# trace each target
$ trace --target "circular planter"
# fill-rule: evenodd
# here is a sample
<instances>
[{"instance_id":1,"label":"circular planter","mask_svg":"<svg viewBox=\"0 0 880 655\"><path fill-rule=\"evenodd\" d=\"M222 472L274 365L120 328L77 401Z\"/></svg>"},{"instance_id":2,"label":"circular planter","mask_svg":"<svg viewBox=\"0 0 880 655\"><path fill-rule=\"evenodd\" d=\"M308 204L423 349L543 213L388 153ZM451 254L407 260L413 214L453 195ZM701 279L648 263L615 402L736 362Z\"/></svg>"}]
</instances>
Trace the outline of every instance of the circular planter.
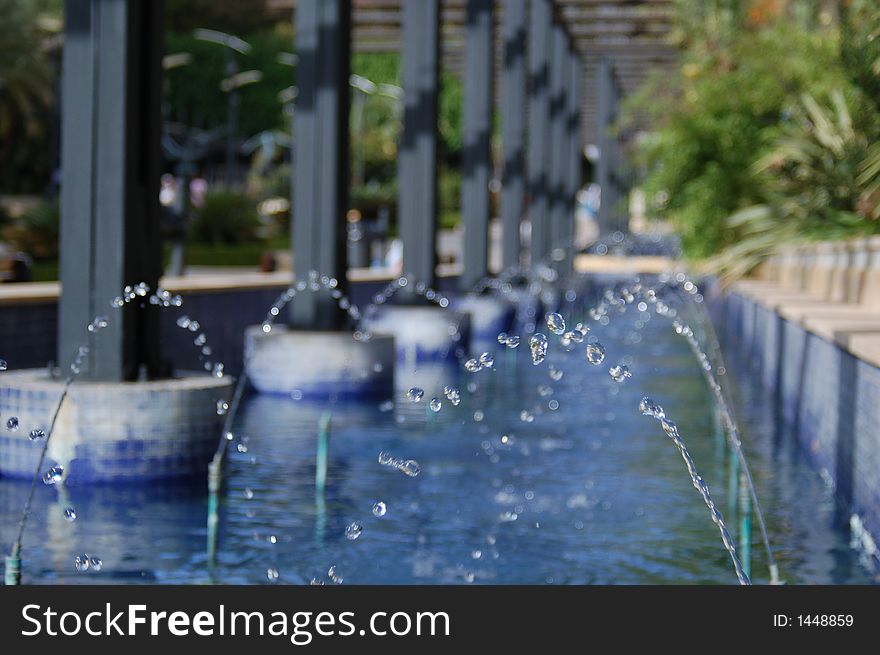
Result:
<instances>
[{"instance_id":1,"label":"circular planter","mask_svg":"<svg viewBox=\"0 0 880 655\"><path fill-rule=\"evenodd\" d=\"M349 332L291 330L287 327L276 325L267 333L259 326L252 326L245 331L245 359L250 383L260 393L294 395L299 398L354 397L385 397L393 391L395 353L393 336L374 335L367 340L358 340Z\"/></svg>"},{"instance_id":2,"label":"circular planter","mask_svg":"<svg viewBox=\"0 0 880 655\"><path fill-rule=\"evenodd\" d=\"M70 483L114 482L186 477L203 473L220 439L223 419L217 412L217 400L229 400L233 379L194 374L165 380L112 383L80 380L73 383L63 403L49 443L44 469L57 464L64 467L64 481ZM43 441L29 439L33 428L48 431L52 416L63 389L63 382L50 378L43 368L2 373L0 380L0 475L30 478L38 462ZM18 417L19 427L14 431L7 428L7 419Z\"/></svg>"}]
</instances>

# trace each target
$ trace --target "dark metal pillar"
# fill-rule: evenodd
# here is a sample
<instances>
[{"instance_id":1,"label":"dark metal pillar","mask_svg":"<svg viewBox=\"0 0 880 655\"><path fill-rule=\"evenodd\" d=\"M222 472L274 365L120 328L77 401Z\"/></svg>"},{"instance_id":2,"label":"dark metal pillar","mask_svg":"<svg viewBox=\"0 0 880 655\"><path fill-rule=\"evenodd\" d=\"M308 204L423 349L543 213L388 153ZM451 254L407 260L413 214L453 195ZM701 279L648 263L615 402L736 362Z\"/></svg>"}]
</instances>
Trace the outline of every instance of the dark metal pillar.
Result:
<instances>
[{"instance_id":1,"label":"dark metal pillar","mask_svg":"<svg viewBox=\"0 0 880 655\"><path fill-rule=\"evenodd\" d=\"M463 118L463 174L461 195L464 236L463 270L460 280L460 290L465 291L472 289L488 272L488 228L491 209L490 205L489 184L492 173L492 164L490 143L492 127L494 50L493 45L493 0L468 0L466 8Z\"/></svg>"},{"instance_id":2,"label":"dark metal pillar","mask_svg":"<svg viewBox=\"0 0 880 655\"><path fill-rule=\"evenodd\" d=\"M502 267L507 269L520 263L521 248L520 239L520 224L524 213L525 187L524 145L526 112L526 40L527 0L510 0L504 4L503 31L504 48L503 69L501 75L501 117L503 164L503 180L501 196L502 246Z\"/></svg>"},{"instance_id":3,"label":"dark metal pillar","mask_svg":"<svg viewBox=\"0 0 880 655\"><path fill-rule=\"evenodd\" d=\"M529 74L528 139L527 166L529 197L528 213L531 225L531 262L537 262L546 255L549 247L546 236L548 201L547 176L548 146L548 128L550 108L549 67L552 26L552 8L550 0L531 0L528 50Z\"/></svg>"},{"instance_id":4,"label":"dark metal pillar","mask_svg":"<svg viewBox=\"0 0 880 655\"><path fill-rule=\"evenodd\" d=\"M549 216L547 235L547 244L550 249L564 248L569 245L564 238L564 225L566 218L568 199L566 192L566 183L568 159L565 155L567 131L567 89L569 78L569 67L567 37L562 26L555 23L552 32L552 50L550 76L550 155L547 161L549 200L548 204Z\"/></svg>"},{"instance_id":5,"label":"dark metal pillar","mask_svg":"<svg viewBox=\"0 0 880 655\"><path fill-rule=\"evenodd\" d=\"M569 56L568 104L567 111L566 136L566 163L567 169L566 192L567 197L566 210L566 222L564 230L570 243L574 244L576 227L575 218L577 206L576 197L582 183L581 175L582 147L581 129L582 83L583 70L580 59L576 51L570 49ZM574 254L574 249L567 249L564 265L566 271L571 271Z\"/></svg>"},{"instance_id":6,"label":"dark metal pillar","mask_svg":"<svg viewBox=\"0 0 880 655\"><path fill-rule=\"evenodd\" d=\"M89 335L87 372L94 380L134 380L143 366L150 377L163 374L159 354L157 312L147 304L146 309L133 302L115 313L110 304L126 285L145 281L153 289L157 288L161 264L158 192L160 170L161 53L163 36L162 3L127 0L68 0L65 4L65 40L63 56L63 80L61 228L61 279L63 290L59 305L58 356L60 365L67 367ZM111 316L110 326L96 334L87 333L86 328L96 315Z\"/></svg>"},{"instance_id":7,"label":"dark metal pillar","mask_svg":"<svg viewBox=\"0 0 880 655\"><path fill-rule=\"evenodd\" d=\"M614 178L616 144L610 130L616 118L616 93L611 62L603 58L599 64L597 97L598 109L597 123L598 127L597 144L599 148L599 159L596 163L596 181L601 190L601 201L599 211L599 230L603 234L619 229L619 199Z\"/></svg>"},{"instance_id":8,"label":"dark metal pillar","mask_svg":"<svg viewBox=\"0 0 880 655\"><path fill-rule=\"evenodd\" d=\"M438 0L419 0L403 2L403 25L402 80L404 91L404 123L398 158L398 177L399 193L398 224L403 246L403 259L404 271L413 275L419 282L434 285L437 258L435 240L437 217L437 107L439 91L439 51L440 17Z\"/></svg>"},{"instance_id":9,"label":"dark metal pillar","mask_svg":"<svg viewBox=\"0 0 880 655\"><path fill-rule=\"evenodd\" d=\"M292 245L296 280L307 280L311 271L337 278L341 290L346 288L347 260L345 214L347 207L349 156L349 91L351 24L351 0L300 0L296 10L296 38L298 53L297 81L298 93L294 117L294 144ZM325 294L305 293L297 296L291 304L291 325L301 329L330 329L338 327L345 317L335 308L335 301Z\"/></svg>"}]
</instances>

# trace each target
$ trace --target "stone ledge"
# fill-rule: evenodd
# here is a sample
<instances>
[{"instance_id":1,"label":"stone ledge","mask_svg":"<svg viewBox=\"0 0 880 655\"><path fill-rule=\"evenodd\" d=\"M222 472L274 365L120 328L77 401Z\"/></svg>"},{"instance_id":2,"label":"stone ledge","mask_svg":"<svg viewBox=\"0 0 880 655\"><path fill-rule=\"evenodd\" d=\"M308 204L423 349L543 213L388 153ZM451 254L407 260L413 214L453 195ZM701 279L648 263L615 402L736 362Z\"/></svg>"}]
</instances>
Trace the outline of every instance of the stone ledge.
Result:
<instances>
[{"instance_id":1,"label":"stone ledge","mask_svg":"<svg viewBox=\"0 0 880 655\"><path fill-rule=\"evenodd\" d=\"M823 339L837 345L869 364L880 367L880 354L869 337L876 336L880 341L880 313L872 312L854 303L834 303L817 299L788 305L765 302L737 290L732 293L779 316L788 322L794 324ZM845 335L856 331L860 335L854 340ZM859 344L858 350L853 350L855 342Z\"/></svg>"}]
</instances>

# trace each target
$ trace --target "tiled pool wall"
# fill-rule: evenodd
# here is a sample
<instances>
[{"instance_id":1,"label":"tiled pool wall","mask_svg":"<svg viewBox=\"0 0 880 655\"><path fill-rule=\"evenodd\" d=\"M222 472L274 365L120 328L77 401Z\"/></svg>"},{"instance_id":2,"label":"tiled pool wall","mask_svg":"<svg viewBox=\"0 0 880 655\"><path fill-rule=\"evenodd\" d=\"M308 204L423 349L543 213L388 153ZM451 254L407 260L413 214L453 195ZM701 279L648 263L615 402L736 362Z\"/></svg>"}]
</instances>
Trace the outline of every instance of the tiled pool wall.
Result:
<instances>
[{"instance_id":1,"label":"tiled pool wall","mask_svg":"<svg viewBox=\"0 0 880 655\"><path fill-rule=\"evenodd\" d=\"M715 291L709 295L710 312L728 351L728 358L739 358L774 399L781 424L793 432L812 463L835 488L841 516L852 523L864 526L871 538L864 545L869 552L880 539L880 368L857 358L835 344L809 332L738 293Z\"/></svg>"}]
</instances>

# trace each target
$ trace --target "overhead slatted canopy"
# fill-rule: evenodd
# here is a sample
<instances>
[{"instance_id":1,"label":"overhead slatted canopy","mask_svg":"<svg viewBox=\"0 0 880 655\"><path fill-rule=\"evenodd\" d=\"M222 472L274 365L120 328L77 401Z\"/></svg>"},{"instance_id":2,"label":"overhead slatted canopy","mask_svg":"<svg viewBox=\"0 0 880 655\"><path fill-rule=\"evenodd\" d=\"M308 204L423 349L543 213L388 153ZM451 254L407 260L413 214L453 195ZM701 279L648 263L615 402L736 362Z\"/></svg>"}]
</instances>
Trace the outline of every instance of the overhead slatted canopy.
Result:
<instances>
[{"instance_id":1,"label":"overhead slatted canopy","mask_svg":"<svg viewBox=\"0 0 880 655\"><path fill-rule=\"evenodd\" d=\"M624 96L632 92L652 70L667 68L675 65L677 51L668 41L675 0L554 0L558 20L565 26L584 62L585 86L582 135L586 143L597 142L596 97L598 63L603 57L611 60L619 89ZM399 51L401 41L401 0L353 0L353 44L355 52L378 52ZM455 72L461 69L463 58L463 29L466 0L441 0L441 16L442 54L445 67ZM496 64L500 67L502 54L500 28L505 2L498 0L496 15ZM296 0L268 0L269 6L280 12L295 10Z\"/></svg>"},{"instance_id":2,"label":"overhead slatted canopy","mask_svg":"<svg viewBox=\"0 0 880 655\"><path fill-rule=\"evenodd\" d=\"M674 8L674 0L555 0L560 18L567 27L585 63L586 89L592 91L585 94L583 111L584 137L587 142L596 142L597 127L596 123L597 107L595 91L597 87L598 62L603 58L610 60L620 92L625 96L635 90L652 70L668 68L675 65L678 51L668 42Z\"/></svg>"}]
</instances>

